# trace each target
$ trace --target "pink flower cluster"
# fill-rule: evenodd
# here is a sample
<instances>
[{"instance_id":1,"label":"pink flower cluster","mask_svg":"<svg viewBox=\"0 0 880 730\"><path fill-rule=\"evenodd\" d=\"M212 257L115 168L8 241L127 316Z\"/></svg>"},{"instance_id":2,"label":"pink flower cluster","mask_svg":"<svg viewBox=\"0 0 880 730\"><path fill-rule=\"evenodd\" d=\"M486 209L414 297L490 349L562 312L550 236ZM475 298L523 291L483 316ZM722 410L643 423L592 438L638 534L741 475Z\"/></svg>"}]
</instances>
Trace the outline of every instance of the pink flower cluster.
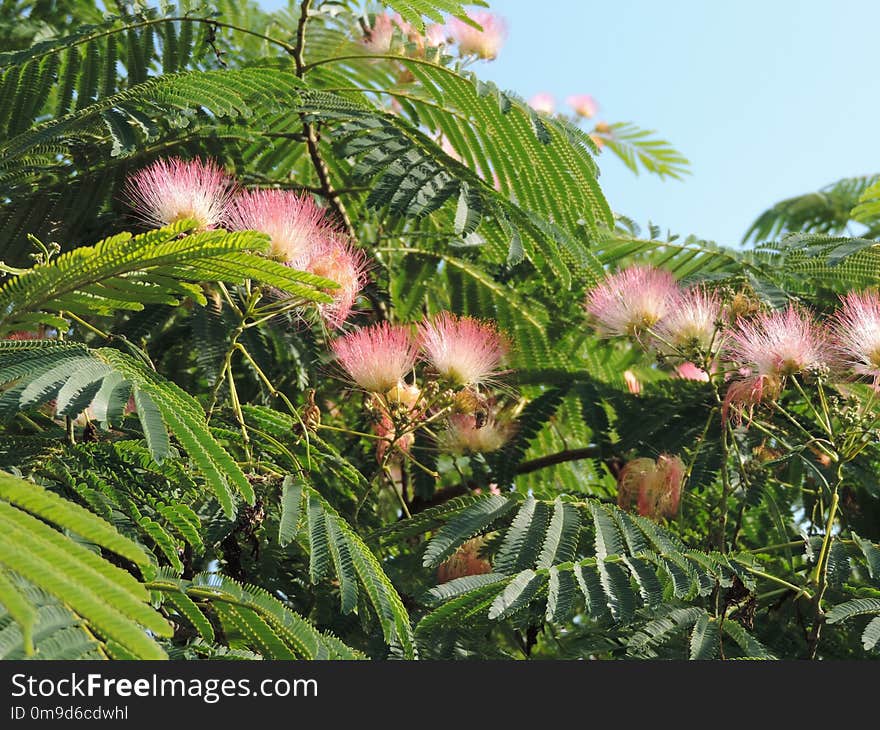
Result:
<instances>
[{"instance_id":1,"label":"pink flower cluster","mask_svg":"<svg viewBox=\"0 0 880 730\"><path fill-rule=\"evenodd\" d=\"M506 339L492 324L469 317L444 312L419 324L417 334L405 325L391 325L386 322L362 328L334 340L331 346L340 364L357 385L370 392L383 393L403 382L407 373L413 369L417 359L425 360L442 379L455 386L478 386L486 383L499 374L498 368L509 349Z\"/></svg>"},{"instance_id":2,"label":"pink flower cluster","mask_svg":"<svg viewBox=\"0 0 880 730\"><path fill-rule=\"evenodd\" d=\"M672 274L666 271L646 266L633 266L611 275L602 283L591 290L587 297L586 308L599 333L604 336L631 336L641 339L659 322L670 314L677 304L681 293Z\"/></svg>"},{"instance_id":3,"label":"pink flower cluster","mask_svg":"<svg viewBox=\"0 0 880 730\"><path fill-rule=\"evenodd\" d=\"M679 358L675 371L678 378L708 382L719 369L731 379L722 408L725 419L732 408L739 420L758 405L778 397L788 378L802 374L815 375L830 373L868 378L876 389L880 390L880 295L876 292L851 292L841 298L841 306L828 321L818 322L808 311L793 304L782 310L753 312L743 317L730 302L725 307L717 294L699 286L682 289L668 272L648 266L633 266L612 274L587 294L586 311L601 336L628 336L665 358ZM692 361L698 356L701 363L709 363L708 371ZM631 392L638 392L631 382L634 376L626 380Z\"/></svg>"},{"instance_id":4,"label":"pink flower cluster","mask_svg":"<svg viewBox=\"0 0 880 730\"><path fill-rule=\"evenodd\" d=\"M420 49L427 47L437 47L446 43L447 34L443 26L436 24L427 25L424 36L411 24L406 21L397 13L390 15L383 13L377 13L373 18L371 25L366 25L362 42L366 49L372 53L379 54L388 54L391 50L395 28L397 28L401 34L408 42L413 43Z\"/></svg>"},{"instance_id":5,"label":"pink flower cluster","mask_svg":"<svg viewBox=\"0 0 880 730\"><path fill-rule=\"evenodd\" d=\"M417 49L434 48L456 43L461 56L472 56L490 61L496 58L506 37L507 29L505 21L501 18L485 11L474 11L467 16L481 27L481 31L463 20L454 17L445 25L435 24L427 25L424 35L398 14L377 13L365 23L364 36L361 42L370 53L385 54L391 52L396 29L407 42L415 44Z\"/></svg>"},{"instance_id":6,"label":"pink flower cluster","mask_svg":"<svg viewBox=\"0 0 880 730\"><path fill-rule=\"evenodd\" d=\"M151 227L161 227L186 219L195 221L201 229L213 229L221 226L228 207L236 192L235 181L214 161L186 161L174 157L166 159L161 159L129 176L124 187L124 191L131 206L140 220Z\"/></svg>"},{"instance_id":7,"label":"pink flower cluster","mask_svg":"<svg viewBox=\"0 0 880 730\"><path fill-rule=\"evenodd\" d=\"M575 113L568 116L569 120L575 123L579 123L594 118L600 108L597 102L592 96L585 94L569 95L565 101L567 106ZM528 101L529 105L537 112L548 116L555 114L557 109L556 100L553 94L543 91L535 94ZM588 135L597 148L601 150L609 141L613 140L613 127L604 121L597 121Z\"/></svg>"},{"instance_id":8,"label":"pink flower cluster","mask_svg":"<svg viewBox=\"0 0 880 730\"><path fill-rule=\"evenodd\" d=\"M496 58L506 38L507 32L506 22L501 18L485 11L476 11L469 14L469 18L481 26L481 31L458 18L451 18L447 27L450 35L458 45L459 53L464 56L472 55L481 59L492 60Z\"/></svg>"},{"instance_id":9,"label":"pink flower cluster","mask_svg":"<svg viewBox=\"0 0 880 730\"><path fill-rule=\"evenodd\" d=\"M598 104L592 96L585 94L579 94L577 95L571 95L566 98L566 103L574 112L577 117L583 119L588 119L594 117L599 108ZM529 105L536 111L549 115L555 113L556 107L556 101L554 96L548 92L538 92L529 99Z\"/></svg>"},{"instance_id":10,"label":"pink flower cluster","mask_svg":"<svg viewBox=\"0 0 880 730\"><path fill-rule=\"evenodd\" d=\"M482 392L501 374L500 366L509 349L508 342L492 323L443 312L412 327L384 322L356 330L331 341L331 348L339 364L352 383L371 394L369 403L377 415L376 432L384 441L377 450L380 461L384 458L390 441L399 452L407 453L414 440L414 432L424 420L443 418L446 428L437 438L438 444L454 453L486 452L501 448L512 432L512 425ZM425 364L420 376L415 372L418 364Z\"/></svg>"},{"instance_id":11,"label":"pink flower cluster","mask_svg":"<svg viewBox=\"0 0 880 730\"><path fill-rule=\"evenodd\" d=\"M127 197L137 216L151 226L164 226L186 219L193 220L201 230L224 228L234 231L255 230L270 236L270 254L289 266L335 281L339 288L326 290L333 299L332 303L318 305L320 313L330 327L339 328L346 321L366 280L367 259L364 253L353 247L344 234L338 230L311 196L281 189L239 190L234 180L213 161L185 161L177 158L159 160L132 175L126 183Z\"/></svg>"},{"instance_id":12,"label":"pink flower cluster","mask_svg":"<svg viewBox=\"0 0 880 730\"><path fill-rule=\"evenodd\" d=\"M480 553L484 546L485 542L484 538L478 537L469 540L462 544L455 553L439 566L437 572L438 585L454 579L467 576L485 574L491 572L491 565L485 558L481 557Z\"/></svg>"},{"instance_id":13,"label":"pink flower cluster","mask_svg":"<svg viewBox=\"0 0 880 730\"><path fill-rule=\"evenodd\" d=\"M629 461L620 473L618 484L618 505L627 511L634 503L640 515L654 519L663 516L672 519L677 513L686 472L685 465L679 457L666 454L662 454L655 460L648 458L639 458Z\"/></svg>"},{"instance_id":14,"label":"pink flower cluster","mask_svg":"<svg viewBox=\"0 0 880 730\"><path fill-rule=\"evenodd\" d=\"M472 413L454 413L449 416L447 428L441 436L441 444L449 453L458 454L481 453L490 453L501 449L509 440L517 428L513 420L506 420L502 415L491 412L488 416L483 417Z\"/></svg>"},{"instance_id":15,"label":"pink flower cluster","mask_svg":"<svg viewBox=\"0 0 880 730\"><path fill-rule=\"evenodd\" d=\"M720 336L721 300L717 295L699 286L682 289L669 272L648 266L632 266L610 275L587 294L586 310L599 334L606 337L629 336L667 356L682 356L688 354L709 353L721 343ZM679 376L689 377L695 374L688 368Z\"/></svg>"}]
</instances>

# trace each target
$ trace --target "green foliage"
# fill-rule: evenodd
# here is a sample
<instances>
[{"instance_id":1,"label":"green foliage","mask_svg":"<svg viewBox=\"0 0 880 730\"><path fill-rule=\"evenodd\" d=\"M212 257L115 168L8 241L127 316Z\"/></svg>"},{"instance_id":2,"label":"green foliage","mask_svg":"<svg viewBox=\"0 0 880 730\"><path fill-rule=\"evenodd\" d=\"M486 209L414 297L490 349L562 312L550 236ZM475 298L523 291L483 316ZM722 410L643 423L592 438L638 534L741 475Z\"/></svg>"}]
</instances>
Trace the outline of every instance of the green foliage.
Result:
<instances>
[{"instance_id":1,"label":"green foliage","mask_svg":"<svg viewBox=\"0 0 880 730\"><path fill-rule=\"evenodd\" d=\"M166 654L142 629L147 629L159 636L171 636L170 626L149 604L149 594L142 583L98 554L64 536L45 522L50 522L131 561L147 575L154 571L148 555L141 547L119 534L113 527L83 508L10 474L0 472L0 510L3 580L0 584L3 605L8 613L21 624L25 654L33 654L34 638L42 629L41 602L34 603L35 593L17 588L15 575L61 600L108 641L116 642L135 657L145 659L163 658Z\"/></svg>"},{"instance_id":2,"label":"green foliage","mask_svg":"<svg viewBox=\"0 0 880 730\"><path fill-rule=\"evenodd\" d=\"M241 584L220 574L203 573L196 576L190 581L174 580L163 576L149 584L150 588L161 593L189 621L205 641L213 642L214 630L196 601L217 616L227 633L232 635L231 648L250 647L266 659L357 659L359 654L332 636L320 633L306 621L259 587Z\"/></svg>"},{"instance_id":3,"label":"green foliage","mask_svg":"<svg viewBox=\"0 0 880 730\"><path fill-rule=\"evenodd\" d=\"M846 178L827 186L816 192L791 198L781 201L760 215L745 234L743 241L763 242L774 238L785 232L805 232L829 234L839 234L848 232L848 225L854 221L869 223L877 212L871 205L872 196L876 196L878 191L878 179L876 175L852 178Z\"/></svg>"},{"instance_id":4,"label":"green foliage","mask_svg":"<svg viewBox=\"0 0 880 730\"><path fill-rule=\"evenodd\" d=\"M745 238L762 243L749 251L639 227L610 207L599 185L599 164L615 154L631 171L678 179L687 173L687 160L654 133L625 122L594 130L606 151L570 119L536 112L516 94L484 81L451 46L427 50L396 28L386 52L375 53L360 42L375 8L355 3L307 3L271 14L248 2L119 11L112 17L88 0L33 5L15 0L0 5L0 260L0 500L0 658L344 659L431 658L854 658L875 651L880 637L880 511L874 394L868 382L802 379L810 400L787 383L776 405L757 404L752 419L721 418L727 383L722 366L707 383L677 377L678 359L660 356L633 339L599 339L584 318L584 295L611 272L636 264L663 267L683 285L700 284L745 308L781 308L794 300L825 318L841 292L878 286L877 177L854 178L778 204L757 219ZM170 155L215 160L245 188L280 188L314 196L332 224L368 261L369 281L341 332L311 316L332 300L338 284L271 259L266 233L202 230L186 219L157 230L137 231L123 183L130 172ZM383 416L413 417L345 384L329 348L333 338L373 322L412 323L443 311L489 319L510 339L511 352L495 382L453 391L427 371L413 444L382 442ZM617 493L625 464L679 456L685 471L680 499L664 516ZM505 443L485 453L449 448L444 439L449 409L482 423L494 413L514 421ZM422 32L429 22L467 15L460 0L391 0L383 5ZM847 444L835 440L839 428L853 428Z\"/></svg>"},{"instance_id":5,"label":"green foliage","mask_svg":"<svg viewBox=\"0 0 880 730\"><path fill-rule=\"evenodd\" d=\"M423 16L433 21L440 23L444 22L444 13L458 17L479 27L479 26L469 19L464 8L465 4L455 0L390 0L382 3L386 6L399 13L404 20L414 25L418 30L423 31L424 27ZM482 0L466 4L487 7L487 3Z\"/></svg>"},{"instance_id":6,"label":"green foliage","mask_svg":"<svg viewBox=\"0 0 880 730\"><path fill-rule=\"evenodd\" d=\"M667 142L654 136L654 132L642 129L630 122L619 122L611 125L606 144L624 163L629 169L636 173L641 169L656 174L662 178L668 177L680 180L688 171L689 162Z\"/></svg>"},{"instance_id":7,"label":"green foliage","mask_svg":"<svg viewBox=\"0 0 880 730\"><path fill-rule=\"evenodd\" d=\"M132 394L146 442L154 460L160 464L170 453L169 431L173 434L201 472L210 488L228 515L232 517L237 493L252 504L254 497L253 488L235 462L216 440L206 426L202 407L179 387L161 378L140 359L110 348L91 349L72 343L0 342L0 351L8 352L4 368L0 373L0 382L15 384L2 395L3 410L14 414L17 409L36 406L54 399L57 413L69 418L75 417L91 406L98 419L108 425L119 422L128 394Z\"/></svg>"},{"instance_id":8,"label":"green foliage","mask_svg":"<svg viewBox=\"0 0 880 730\"><path fill-rule=\"evenodd\" d=\"M869 184L867 184L861 192L856 205L850 212L852 219L873 228L877 224L880 217L880 179L874 178L868 178Z\"/></svg>"},{"instance_id":9,"label":"green foliage","mask_svg":"<svg viewBox=\"0 0 880 730\"><path fill-rule=\"evenodd\" d=\"M207 303L202 290L193 283L207 280L236 283L255 278L305 301L327 302L331 298L316 287L332 288L334 283L304 272L299 272L254 254L267 248L269 240L262 234L213 231L182 235L194 231L192 222L182 221L168 227L136 236L121 234L104 240L92 247L81 247L60 256L48 263L23 271L0 287L0 334L41 324L57 328L64 319L59 314L87 315L92 314L109 315L118 310L140 311L147 304L177 305L182 296L193 297L202 304Z\"/></svg>"}]
</instances>

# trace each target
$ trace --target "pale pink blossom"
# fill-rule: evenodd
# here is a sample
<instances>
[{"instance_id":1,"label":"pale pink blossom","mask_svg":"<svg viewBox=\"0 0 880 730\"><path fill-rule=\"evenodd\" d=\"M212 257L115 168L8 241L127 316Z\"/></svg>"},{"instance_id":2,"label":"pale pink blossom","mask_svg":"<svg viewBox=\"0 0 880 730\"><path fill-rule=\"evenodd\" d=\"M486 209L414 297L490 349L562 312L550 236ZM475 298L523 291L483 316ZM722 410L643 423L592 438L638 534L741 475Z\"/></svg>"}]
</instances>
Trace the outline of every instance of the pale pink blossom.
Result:
<instances>
[{"instance_id":1,"label":"pale pink blossom","mask_svg":"<svg viewBox=\"0 0 880 730\"><path fill-rule=\"evenodd\" d=\"M428 47L438 47L446 44L448 39L448 32L445 26L434 23L436 24L431 24L426 27L425 42Z\"/></svg>"},{"instance_id":2,"label":"pale pink blossom","mask_svg":"<svg viewBox=\"0 0 880 730\"><path fill-rule=\"evenodd\" d=\"M880 295L876 292L851 292L842 298L842 305L834 317L834 335L833 346L835 353L842 364L852 369L855 373L872 378L875 389L880 389Z\"/></svg>"},{"instance_id":3,"label":"pale pink blossom","mask_svg":"<svg viewBox=\"0 0 880 730\"><path fill-rule=\"evenodd\" d=\"M629 392L633 394L640 394L642 390L642 385L635 373L631 370L625 370L623 374L625 383Z\"/></svg>"},{"instance_id":4,"label":"pale pink blossom","mask_svg":"<svg viewBox=\"0 0 880 730\"><path fill-rule=\"evenodd\" d=\"M826 364L829 358L829 349L823 333L808 314L790 305L786 310L763 313L749 320L741 320L730 337L729 357L741 365L750 367L758 374L774 379L799 373Z\"/></svg>"},{"instance_id":5,"label":"pale pink blossom","mask_svg":"<svg viewBox=\"0 0 880 730\"><path fill-rule=\"evenodd\" d=\"M400 30L403 35L408 37L419 35L418 32L412 24L407 21L398 13L394 13L392 16L392 21Z\"/></svg>"},{"instance_id":6,"label":"pale pink blossom","mask_svg":"<svg viewBox=\"0 0 880 730\"><path fill-rule=\"evenodd\" d=\"M332 303L321 303L317 306L323 318L331 328L338 328L342 326L350 314L356 298L366 282L367 259L363 251L355 248L340 237L319 242L300 262L294 261L291 265L335 282L340 286L336 289L325 290L333 299Z\"/></svg>"},{"instance_id":7,"label":"pale pink blossom","mask_svg":"<svg viewBox=\"0 0 880 730\"><path fill-rule=\"evenodd\" d=\"M611 275L602 283L588 293L586 307L600 334L607 336L641 336L647 328L652 327L667 314L679 291L673 276L667 271L645 266L632 266Z\"/></svg>"},{"instance_id":8,"label":"pale pink blossom","mask_svg":"<svg viewBox=\"0 0 880 730\"><path fill-rule=\"evenodd\" d=\"M200 229L204 230L217 228L223 221L226 210L235 192L235 183L218 164L211 160L203 161L198 159L187 161L174 157L158 160L130 175L125 183L124 192L130 205L139 219L150 226L161 227L186 219L195 221Z\"/></svg>"},{"instance_id":9,"label":"pale pink blossom","mask_svg":"<svg viewBox=\"0 0 880 730\"><path fill-rule=\"evenodd\" d=\"M359 387L374 393L384 393L397 385L412 369L418 355L418 344L408 327L383 322L378 324L359 329L333 340L331 347L340 364Z\"/></svg>"},{"instance_id":10,"label":"pale pink blossom","mask_svg":"<svg viewBox=\"0 0 880 730\"><path fill-rule=\"evenodd\" d=\"M781 391L780 380L766 375L757 374L731 381L723 401L721 413L723 422L726 422L732 409L734 413L734 418L737 425L742 425L744 416L751 420L755 407L762 403L776 399Z\"/></svg>"},{"instance_id":11,"label":"pale pink blossom","mask_svg":"<svg viewBox=\"0 0 880 730\"><path fill-rule=\"evenodd\" d=\"M458 548L455 553L437 568L437 582L441 584L457 578L473 575L488 574L492 569L490 563L479 555L485 543L485 538L477 537L467 541Z\"/></svg>"},{"instance_id":12,"label":"pale pink blossom","mask_svg":"<svg viewBox=\"0 0 880 730\"><path fill-rule=\"evenodd\" d=\"M680 457L662 453L657 459L657 474L655 484L655 509L654 514L659 514L671 518L677 514L680 501L682 488L687 471L685 464Z\"/></svg>"},{"instance_id":13,"label":"pale pink blossom","mask_svg":"<svg viewBox=\"0 0 880 730\"><path fill-rule=\"evenodd\" d=\"M415 442L415 434L411 430L398 436L393 422L387 412L383 412L379 420L374 426L374 431L380 438L377 444L376 455L380 464L384 462L389 449L394 449L396 456L409 453Z\"/></svg>"},{"instance_id":14,"label":"pale pink blossom","mask_svg":"<svg viewBox=\"0 0 880 730\"><path fill-rule=\"evenodd\" d=\"M592 96L584 94L579 95L572 95L567 98L566 102L575 112L578 115L585 118L590 118L594 116L598 110L598 104Z\"/></svg>"},{"instance_id":15,"label":"pale pink blossom","mask_svg":"<svg viewBox=\"0 0 880 730\"><path fill-rule=\"evenodd\" d=\"M16 341L23 341L40 340L46 337L38 332L30 331L21 331L13 331L1 339Z\"/></svg>"},{"instance_id":16,"label":"pale pink blossom","mask_svg":"<svg viewBox=\"0 0 880 730\"><path fill-rule=\"evenodd\" d=\"M656 461L649 458L639 458L629 461L621 471L618 482L618 505L627 511L635 502L638 513L645 517L654 518L661 516L674 517L677 513L686 472L686 468L680 457L662 453Z\"/></svg>"},{"instance_id":17,"label":"pale pink blossom","mask_svg":"<svg viewBox=\"0 0 880 730\"><path fill-rule=\"evenodd\" d=\"M618 505L621 509L629 510L634 502L638 503L640 495L646 488L656 469L654 459L643 457L630 460L625 464L618 477Z\"/></svg>"},{"instance_id":18,"label":"pale pink blossom","mask_svg":"<svg viewBox=\"0 0 880 730\"><path fill-rule=\"evenodd\" d=\"M270 236L270 250L272 255L292 265L302 264L316 247L329 243L337 234L324 209L319 206L311 196L301 194L294 191L275 189L259 189L242 192L233 202L226 216L226 225L231 230L255 230Z\"/></svg>"},{"instance_id":19,"label":"pale pink blossom","mask_svg":"<svg viewBox=\"0 0 880 730\"><path fill-rule=\"evenodd\" d=\"M492 415L481 421L473 414L456 413L449 416L446 429L439 437L441 447L448 452L457 454L466 453L490 453L503 447L515 432L515 425L512 421L496 420Z\"/></svg>"},{"instance_id":20,"label":"pale pink blossom","mask_svg":"<svg viewBox=\"0 0 880 730\"><path fill-rule=\"evenodd\" d=\"M469 17L481 26L482 30L478 30L457 18L451 18L448 27L450 34L458 44L459 52L463 55L474 55L482 59L492 60L496 58L506 37L507 30L505 20L486 11L469 12Z\"/></svg>"},{"instance_id":21,"label":"pale pink blossom","mask_svg":"<svg viewBox=\"0 0 880 730\"><path fill-rule=\"evenodd\" d=\"M552 94L545 92L540 92L531 97L528 103L535 111L546 114L553 114L555 110L555 100Z\"/></svg>"},{"instance_id":22,"label":"pale pink blossom","mask_svg":"<svg viewBox=\"0 0 880 730\"><path fill-rule=\"evenodd\" d=\"M688 361L677 366L675 370L677 377L681 379L694 381L709 382L711 376L707 372L692 362Z\"/></svg>"},{"instance_id":23,"label":"pale pink blossom","mask_svg":"<svg viewBox=\"0 0 880 730\"><path fill-rule=\"evenodd\" d=\"M424 34L420 32L417 28L403 19L399 14L395 13L393 17L394 22L399 28L408 41L416 45L418 51L424 51L425 47L436 48L447 44L449 40L449 32L446 26L435 23L426 25Z\"/></svg>"},{"instance_id":24,"label":"pale pink blossom","mask_svg":"<svg viewBox=\"0 0 880 730\"><path fill-rule=\"evenodd\" d=\"M441 376L457 385L476 385L486 382L498 373L498 368L509 349L507 341L494 325L468 316L458 316L448 312L443 312L420 325L421 344L426 357Z\"/></svg>"},{"instance_id":25,"label":"pale pink blossom","mask_svg":"<svg viewBox=\"0 0 880 730\"><path fill-rule=\"evenodd\" d=\"M394 23L391 17L384 13L376 13L372 25L365 29L365 35L362 42L368 51L375 54L385 54L389 52L391 45L394 29Z\"/></svg>"},{"instance_id":26,"label":"pale pink blossom","mask_svg":"<svg viewBox=\"0 0 880 730\"><path fill-rule=\"evenodd\" d=\"M671 300L667 313L654 325L655 343L658 350L667 355L671 355L695 351L706 352L717 342L717 325L721 316L721 302L717 295L701 287L692 287Z\"/></svg>"},{"instance_id":27,"label":"pale pink blossom","mask_svg":"<svg viewBox=\"0 0 880 730\"><path fill-rule=\"evenodd\" d=\"M416 406L422 394L421 389L416 385L403 382L399 382L385 393L386 401L391 404L401 404L411 410Z\"/></svg>"}]
</instances>

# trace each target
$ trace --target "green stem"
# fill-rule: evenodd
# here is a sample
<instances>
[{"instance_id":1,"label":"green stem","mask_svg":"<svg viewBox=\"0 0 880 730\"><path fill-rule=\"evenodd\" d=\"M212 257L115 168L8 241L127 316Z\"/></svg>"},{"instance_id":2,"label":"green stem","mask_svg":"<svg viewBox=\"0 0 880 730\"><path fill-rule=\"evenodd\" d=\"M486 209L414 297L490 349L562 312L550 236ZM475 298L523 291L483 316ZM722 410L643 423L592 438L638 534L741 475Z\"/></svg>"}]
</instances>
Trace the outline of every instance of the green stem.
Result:
<instances>
[{"instance_id":1,"label":"green stem","mask_svg":"<svg viewBox=\"0 0 880 730\"><path fill-rule=\"evenodd\" d=\"M837 454L827 449L823 444L830 442L818 438L808 430L788 411L777 402L773 401L773 407L777 412L781 414L806 436L807 436L810 443L815 443L820 450L831 458L837 460ZM825 430L825 424L822 423L823 430Z\"/></svg>"},{"instance_id":2,"label":"green stem","mask_svg":"<svg viewBox=\"0 0 880 730\"><path fill-rule=\"evenodd\" d=\"M101 330L69 311L65 311L65 315L93 333L109 341L114 339L114 336Z\"/></svg>"},{"instance_id":3,"label":"green stem","mask_svg":"<svg viewBox=\"0 0 880 730\"><path fill-rule=\"evenodd\" d=\"M746 566L747 570L754 575L782 586L796 593L796 597L802 595L808 598L811 598L811 594L806 588L798 586L785 580L773 575L752 567Z\"/></svg>"},{"instance_id":4,"label":"green stem","mask_svg":"<svg viewBox=\"0 0 880 730\"><path fill-rule=\"evenodd\" d=\"M245 453L248 461L252 460L249 434L235 384L231 366L231 361L227 365L227 376L229 383L230 398L233 411L242 434Z\"/></svg>"},{"instance_id":5,"label":"green stem","mask_svg":"<svg viewBox=\"0 0 880 730\"><path fill-rule=\"evenodd\" d=\"M299 412L289 399L282 391L278 390L265 374L247 350L241 343L237 343L236 348L246 359L269 391L271 396L279 398L284 404L292 415L297 419L302 430L302 434L306 444L306 458L307 468L311 470L311 458L310 443L308 429L302 419Z\"/></svg>"},{"instance_id":6,"label":"green stem","mask_svg":"<svg viewBox=\"0 0 880 730\"><path fill-rule=\"evenodd\" d=\"M838 464L837 479L833 489L823 541L812 578L812 582L817 586L814 601L814 618L812 630L808 646L808 655L811 660L816 658L821 631L824 620L821 605L827 586L828 559L833 535L833 529L839 503L839 489L842 483L842 464Z\"/></svg>"},{"instance_id":7,"label":"green stem","mask_svg":"<svg viewBox=\"0 0 880 730\"><path fill-rule=\"evenodd\" d=\"M830 424L816 408L813 404L812 400L807 394L797 377L793 376L789 379L794 384L796 389L799 393L818 421L822 428L829 436L833 436ZM824 407L827 414L827 404ZM797 422L791 416L790 420Z\"/></svg>"},{"instance_id":8,"label":"green stem","mask_svg":"<svg viewBox=\"0 0 880 730\"><path fill-rule=\"evenodd\" d=\"M782 543L777 543L759 548L751 549L745 552L754 553L760 553L773 551L783 549L800 546L804 544L804 540L799 540L795 541L791 541Z\"/></svg>"},{"instance_id":9,"label":"green stem","mask_svg":"<svg viewBox=\"0 0 880 730\"><path fill-rule=\"evenodd\" d=\"M403 495L398 489L388 466L385 463L383 470L387 478L387 480L392 492L394 493L401 505L403 513L407 518L413 517L410 513L409 508Z\"/></svg>"},{"instance_id":10,"label":"green stem","mask_svg":"<svg viewBox=\"0 0 880 730\"><path fill-rule=\"evenodd\" d=\"M720 521L718 541L718 548L721 553L726 553L726 537L728 514L728 499L731 492L731 487L729 469L729 453L728 428L722 429L722 463L721 467L722 487L722 493L718 508L720 513Z\"/></svg>"},{"instance_id":11,"label":"green stem","mask_svg":"<svg viewBox=\"0 0 880 730\"><path fill-rule=\"evenodd\" d=\"M386 437L345 428L328 425L322 423L316 427L320 429L330 430L356 436L363 437L375 440L388 440Z\"/></svg>"}]
</instances>

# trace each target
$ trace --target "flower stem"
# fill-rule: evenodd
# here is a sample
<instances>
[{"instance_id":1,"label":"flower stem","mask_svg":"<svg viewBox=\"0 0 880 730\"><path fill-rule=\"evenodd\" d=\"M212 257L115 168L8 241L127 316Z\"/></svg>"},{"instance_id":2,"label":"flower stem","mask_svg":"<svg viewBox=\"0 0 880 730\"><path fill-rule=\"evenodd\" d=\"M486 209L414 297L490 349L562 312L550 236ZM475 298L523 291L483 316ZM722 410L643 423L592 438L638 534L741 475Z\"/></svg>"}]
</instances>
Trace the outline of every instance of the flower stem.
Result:
<instances>
[{"instance_id":1,"label":"flower stem","mask_svg":"<svg viewBox=\"0 0 880 730\"><path fill-rule=\"evenodd\" d=\"M814 601L814 621L808 647L808 656L811 660L816 658L824 617L821 607L821 602L827 588L828 561L833 529L839 503L839 491L842 481L842 464L838 464L837 479L833 489L823 541L811 581L817 586Z\"/></svg>"}]
</instances>

